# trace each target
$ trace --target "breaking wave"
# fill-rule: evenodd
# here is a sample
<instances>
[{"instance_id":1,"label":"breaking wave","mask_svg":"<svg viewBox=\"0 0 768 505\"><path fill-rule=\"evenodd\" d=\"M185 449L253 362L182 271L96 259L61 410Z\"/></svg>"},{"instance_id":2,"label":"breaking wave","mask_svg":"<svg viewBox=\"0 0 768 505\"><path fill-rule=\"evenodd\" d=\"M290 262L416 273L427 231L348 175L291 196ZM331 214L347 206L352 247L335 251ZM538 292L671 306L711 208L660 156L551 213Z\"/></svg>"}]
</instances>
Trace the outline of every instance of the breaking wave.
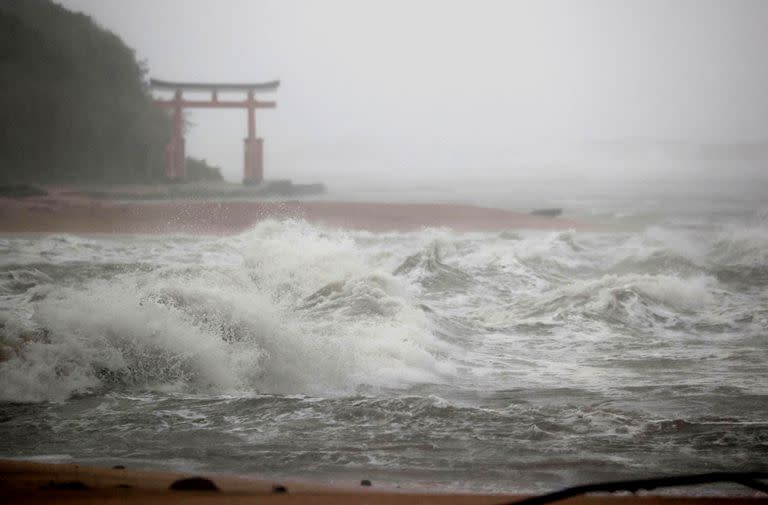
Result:
<instances>
[{"instance_id":1,"label":"breaking wave","mask_svg":"<svg viewBox=\"0 0 768 505\"><path fill-rule=\"evenodd\" d=\"M35 238L3 238L0 246L6 253L0 264L0 400L20 402L58 400L115 389L224 393L242 395L269 393L331 396L410 388L420 385L499 380L488 387L514 387L521 373L499 371L513 362L488 358L483 348L503 353L525 343L528 356L515 361L533 382L549 366L541 356L570 346L577 337L609 341L632 338L634 348L645 349L648 336L673 340L685 335L740 335L751 338L768 328L764 288L768 280L768 235L764 229L684 233L655 227L642 233L457 233L443 229L383 234L331 230L297 221L265 221L246 233L229 238L147 237L90 239L64 235ZM611 387L595 375L595 388Z\"/></svg>"},{"instance_id":2,"label":"breaking wave","mask_svg":"<svg viewBox=\"0 0 768 505\"><path fill-rule=\"evenodd\" d=\"M429 321L394 276L367 268L351 239L341 234L333 236L302 223L281 224L267 221L244 235L218 241L216 247L239 259L238 266L224 267L203 262L159 265L147 272L118 273L106 279L92 279L76 285L61 285L40 270L18 268L5 271L2 290L15 300L15 310L5 311L2 330L1 399L8 401L58 400L111 387L136 387L153 389L257 393L342 394L365 388L399 388L414 382L432 382L451 372L451 363L440 356L450 347L432 335Z\"/></svg>"}]
</instances>

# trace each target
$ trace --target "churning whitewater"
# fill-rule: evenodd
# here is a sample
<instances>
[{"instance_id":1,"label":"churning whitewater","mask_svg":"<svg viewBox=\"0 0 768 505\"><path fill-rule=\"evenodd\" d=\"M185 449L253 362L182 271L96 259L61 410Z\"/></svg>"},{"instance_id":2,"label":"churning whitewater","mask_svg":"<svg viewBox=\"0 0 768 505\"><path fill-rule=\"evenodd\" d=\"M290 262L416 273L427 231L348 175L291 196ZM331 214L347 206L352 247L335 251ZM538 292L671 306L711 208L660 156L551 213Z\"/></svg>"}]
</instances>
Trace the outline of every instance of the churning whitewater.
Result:
<instances>
[{"instance_id":1,"label":"churning whitewater","mask_svg":"<svg viewBox=\"0 0 768 505\"><path fill-rule=\"evenodd\" d=\"M544 232L458 233L438 228L411 233L375 233L332 230L298 221L266 221L244 234L225 238L185 236L7 236L0 238L0 456L140 465L150 467L325 478L341 482L364 478L407 486L500 491L538 491L593 480L698 471L768 469L768 288L768 233L764 226L656 226L641 232Z\"/></svg>"}]
</instances>

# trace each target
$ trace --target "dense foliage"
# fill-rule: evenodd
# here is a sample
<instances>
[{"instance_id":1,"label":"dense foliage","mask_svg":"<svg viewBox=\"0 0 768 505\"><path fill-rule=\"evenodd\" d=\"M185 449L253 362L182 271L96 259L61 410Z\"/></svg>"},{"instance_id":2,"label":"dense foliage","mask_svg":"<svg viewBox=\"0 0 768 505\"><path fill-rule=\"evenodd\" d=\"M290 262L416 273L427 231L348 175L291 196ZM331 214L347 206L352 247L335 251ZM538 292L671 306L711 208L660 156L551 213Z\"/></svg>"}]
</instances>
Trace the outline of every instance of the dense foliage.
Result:
<instances>
[{"instance_id":1,"label":"dense foliage","mask_svg":"<svg viewBox=\"0 0 768 505\"><path fill-rule=\"evenodd\" d=\"M153 104L145 83L145 69L137 61L133 51L114 34L100 27L88 16L71 12L47 0L0 0L0 177L1 182L120 182L156 180L162 178L163 148L170 129L165 114Z\"/></svg>"},{"instance_id":2,"label":"dense foliage","mask_svg":"<svg viewBox=\"0 0 768 505\"><path fill-rule=\"evenodd\" d=\"M191 157L187 157L186 162L187 180L194 181L198 181L202 180L207 181L222 181L223 179L219 167L209 165L205 159L199 159Z\"/></svg>"}]
</instances>

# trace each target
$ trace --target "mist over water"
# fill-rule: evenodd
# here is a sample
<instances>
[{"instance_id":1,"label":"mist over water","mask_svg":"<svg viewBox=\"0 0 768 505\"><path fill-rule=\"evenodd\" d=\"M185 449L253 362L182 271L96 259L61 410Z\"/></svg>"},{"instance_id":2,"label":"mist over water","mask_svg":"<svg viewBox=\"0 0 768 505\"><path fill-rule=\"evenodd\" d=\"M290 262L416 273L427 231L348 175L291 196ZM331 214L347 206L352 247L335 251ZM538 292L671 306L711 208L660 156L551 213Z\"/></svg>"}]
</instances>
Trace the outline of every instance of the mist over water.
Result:
<instances>
[{"instance_id":1,"label":"mist over water","mask_svg":"<svg viewBox=\"0 0 768 505\"><path fill-rule=\"evenodd\" d=\"M629 198L616 191L612 200L572 184L568 201L558 185L549 184L553 198L530 191L530 200L611 226L591 232L504 231L493 233L459 233L446 229L382 233L339 231L296 221L266 221L238 236L0 236L0 385L0 455L166 468L307 477L354 483L362 478L409 487L502 491L541 491L594 480L713 470L765 470L768 445L768 345L768 233L765 203L757 191L734 200L735 189L707 190L706 201L675 186L650 184L647 197L637 185ZM503 193L469 187L446 189L437 186L385 194L381 199L436 199L503 205ZM508 185L510 206L523 205L525 188ZM339 194L370 200L360 187L338 185Z\"/></svg>"}]
</instances>

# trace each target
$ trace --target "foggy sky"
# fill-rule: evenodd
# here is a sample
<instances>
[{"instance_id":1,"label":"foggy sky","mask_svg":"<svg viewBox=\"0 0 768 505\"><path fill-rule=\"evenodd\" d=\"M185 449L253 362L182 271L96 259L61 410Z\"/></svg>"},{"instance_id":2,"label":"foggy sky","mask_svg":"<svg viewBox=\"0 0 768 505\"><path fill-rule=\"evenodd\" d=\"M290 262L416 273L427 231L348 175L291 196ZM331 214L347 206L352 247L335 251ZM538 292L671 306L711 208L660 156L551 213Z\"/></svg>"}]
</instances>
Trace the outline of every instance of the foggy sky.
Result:
<instances>
[{"instance_id":1,"label":"foggy sky","mask_svg":"<svg viewBox=\"0 0 768 505\"><path fill-rule=\"evenodd\" d=\"M517 157L556 157L556 146L593 139L647 138L704 141L747 141L768 139L768 2L759 0L513 1L197 0L58 0L64 7L85 12L116 33L147 62L152 77L169 80L232 81L282 80L275 96L279 108L257 112L257 133L265 138L267 176L309 178L330 173L431 173L435 171L512 170ZM245 111L192 111L188 117L195 125L187 137L188 153L221 165L229 178L238 179L242 172L242 140L246 129Z\"/></svg>"}]
</instances>

